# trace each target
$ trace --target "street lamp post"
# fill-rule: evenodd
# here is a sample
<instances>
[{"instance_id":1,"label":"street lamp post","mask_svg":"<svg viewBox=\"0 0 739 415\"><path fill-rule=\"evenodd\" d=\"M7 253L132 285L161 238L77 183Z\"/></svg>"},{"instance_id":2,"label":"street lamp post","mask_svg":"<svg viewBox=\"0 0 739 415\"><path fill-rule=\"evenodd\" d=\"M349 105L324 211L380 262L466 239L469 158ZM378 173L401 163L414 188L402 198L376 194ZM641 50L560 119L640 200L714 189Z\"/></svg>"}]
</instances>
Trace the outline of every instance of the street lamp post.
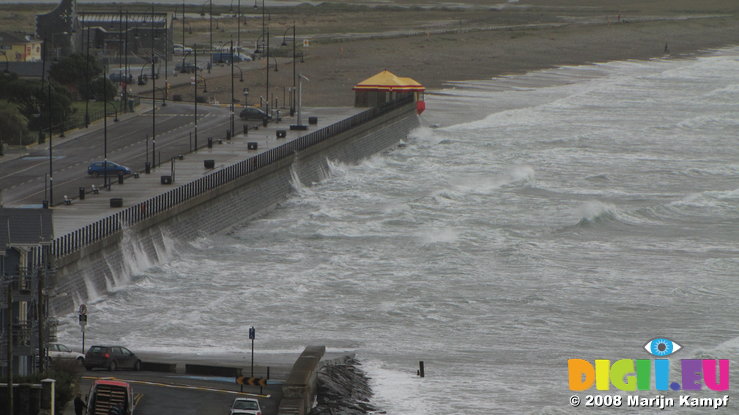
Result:
<instances>
[{"instance_id":1,"label":"street lamp post","mask_svg":"<svg viewBox=\"0 0 739 415\"><path fill-rule=\"evenodd\" d=\"M52 137L53 133L53 112L52 107L51 84L50 78L47 84L48 100L47 98L48 106L49 128L49 191L48 208L53 206L53 146L53 141ZM46 60L46 47L44 55Z\"/></svg>"},{"instance_id":2,"label":"street lamp post","mask_svg":"<svg viewBox=\"0 0 739 415\"><path fill-rule=\"evenodd\" d=\"M230 55L231 65L231 92L230 115L230 132L229 136L233 137L235 132L234 129L234 62L235 58L234 55L233 40L231 40L230 51L231 57Z\"/></svg>"},{"instance_id":3,"label":"street lamp post","mask_svg":"<svg viewBox=\"0 0 739 415\"><path fill-rule=\"evenodd\" d=\"M291 91L290 114L292 117L295 113L295 102L296 80L296 29L295 22L293 22L292 29L293 33L292 40L293 45L292 52L293 79L293 85ZM288 27L283 35L283 39L282 46L287 46L286 42L285 35L290 28Z\"/></svg>"},{"instance_id":4,"label":"street lamp post","mask_svg":"<svg viewBox=\"0 0 739 415\"><path fill-rule=\"evenodd\" d=\"M128 11L126 11L124 41L124 68L125 66L124 74L124 78L123 87L124 85L123 94L123 112L128 112L128 86L129 80L128 53Z\"/></svg>"},{"instance_id":5,"label":"street lamp post","mask_svg":"<svg viewBox=\"0 0 739 415\"><path fill-rule=\"evenodd\" d=\"M91 91L90 86L89 64L90 54L89 56L90 42L90 28L88 25L87 30L86 60L85 71L85 76L87 83L87 87L88 89L86 94L85 111L85 127L88 128L90 120L89 115L89 95Z\"/></svg>"},{"instance_id":6,"label":"street lamp post","mask_svg":"<svg viewBox=\"0 0 739 415\"><path fill-rule=\"evenodd\" d=\"M194 60L194 120L194 147L196 151L198 147L197 143L198 139L198 123L197 106L198 102L197 79L198 74L197 57L197 44L193 44Z\"/></svg>"},{"instance_id":7,"label":"street lamp post","mask_svg":"<svg viewBox=\"0 0 739 415\"><path fill-rule=\"evenodd\" d=\"M104 112L103 116L104 122L104 187L108 190L110 190L110 184L108 179L107 158L107 78L107 64L105 64L103 72L103 84L104 106Z\"/></svg>"},{"instance_id":8,"label":"street lamp post","mask_svg":"<svg viewBox=\"0 0 739 415\"><path fill-rule=\"evenodd\" d=\"M155 74L155 67L154 44L154 7L152 4L152 11L151 18L152 22L151 29L151 44L152 86L152 166L155 167L156 165L156 100L155 94L156 90L155 85L156 81Z\"/></svg>"},{"instance_id":9,"label":"street lamp post","mask_svg":"<svg viewBox=\"0 0 739 415\"><path fill-rule=\"evenodd\" d=\"M240 29L241 15L240 4L241 0L238 0L237 7L237 47L236 45L237 51L240 51Z\"/></svg>"},{"instance_id":10,"label":"street lamp post","mask_svg":"<svg viewBox=\"0 0 739 415\"><path fill-rule=\"evenodd\" d=\"M182 40L183 52L184 54L185 40L185 1L183 0L182 7Z\"/></svg>"},{"instance_id":11,"label":"street lamp post","mask_svg":"<svg viewBox=\"0 0 739 415\"><path fill-rule=\"evenodd\" d=\"M167 28L168 22L165 16L164 28L165 36L164 35L165 43L164 57L165 61L165 72L164 87L162 105L163 107L167 105L166 102L168 94L169 83L168 82L168 57L169 51L168 30L168 26Z\"/></svg>"},{"instance_id":12,"label":"street lamp post","mask_svg":"<svg viewBox=\"0 0 739 415\"><path fill-rule=\"evenodd\" d=\"M210 0L209 4L210 26L210 58L209 60L210 64L208 68L208 73L210 73L212 65L213 65L213 19L212 0Z\"/></svg>"}]
</instances>

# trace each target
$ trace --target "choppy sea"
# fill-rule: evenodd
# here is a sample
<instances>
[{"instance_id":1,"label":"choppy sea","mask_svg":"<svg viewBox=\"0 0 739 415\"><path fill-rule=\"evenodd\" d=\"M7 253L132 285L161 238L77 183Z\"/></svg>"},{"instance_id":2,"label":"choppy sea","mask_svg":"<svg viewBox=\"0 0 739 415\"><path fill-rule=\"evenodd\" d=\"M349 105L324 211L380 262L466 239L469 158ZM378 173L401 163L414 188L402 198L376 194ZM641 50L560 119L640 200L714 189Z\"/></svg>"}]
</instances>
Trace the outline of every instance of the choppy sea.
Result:
<instances>
[{"instance_id":1,"label":"choppy sea","mask_svg":"<svg viewBox=\"0 0 739 415\"><path fill-rule=\"evenodd\" d=\"M673 360L696 358L731 359L734 385L739 378L735 364L739 351L739 47L688 57L574 66L457 84L427 96L428 108L419 127L397 148L354 165L331 162L329 178L312 187L295 184L295 194L266 216L218 235L205 235L189 243L166 238L163 264L143 263L109 295L89 304L88 341L124 343L135 350L244 354L248 327L256 326L260 353L298 352L307 344L324 344L332 351L356 352L372 380L376 406L396 415L461 414L564 414L590 411L569 406L567 359L651 359L642 346L655 337L665 337L683 346ZM60 340L76 345L80 332L72 314L60 326ZM646 413L650 410L621 407L613 413ZM415 376L419 360L425 361L426 378ZM732 390L698 395L739 397ZM635 393L590 390L577 395ZM653 389L638 394L649 397L661 394ZM729 413L736 412L739 401L730 401ZM692 412L686 408L667 408L673 413ZM677 398L684 390L660 393Z\"/></svg>"}]
</instances>

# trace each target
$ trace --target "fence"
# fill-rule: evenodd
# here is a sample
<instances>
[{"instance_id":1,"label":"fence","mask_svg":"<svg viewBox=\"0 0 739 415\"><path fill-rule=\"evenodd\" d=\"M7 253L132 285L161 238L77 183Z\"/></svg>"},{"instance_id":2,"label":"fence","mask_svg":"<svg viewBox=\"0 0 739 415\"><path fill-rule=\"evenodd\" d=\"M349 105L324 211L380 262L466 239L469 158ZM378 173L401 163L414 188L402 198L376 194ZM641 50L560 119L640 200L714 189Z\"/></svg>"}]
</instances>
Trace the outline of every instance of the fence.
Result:
<instances>
[{"instance_id":1,"label":"fence","mask_svg":"<svg viewBox=\"0 0 739 415\"><path fill-rule=\"evenodd\" d=\"M216 188L276 162L371 120L379 116L413 102L413 97L407 97L379 107L375 107L286 143L250 158L238 162L161 194L110 215L86 226L54 239L52 243L52 254L58 258L74 253L83 247L115 234L124 228L145 220Z\"/></svg>"}]
</instances>

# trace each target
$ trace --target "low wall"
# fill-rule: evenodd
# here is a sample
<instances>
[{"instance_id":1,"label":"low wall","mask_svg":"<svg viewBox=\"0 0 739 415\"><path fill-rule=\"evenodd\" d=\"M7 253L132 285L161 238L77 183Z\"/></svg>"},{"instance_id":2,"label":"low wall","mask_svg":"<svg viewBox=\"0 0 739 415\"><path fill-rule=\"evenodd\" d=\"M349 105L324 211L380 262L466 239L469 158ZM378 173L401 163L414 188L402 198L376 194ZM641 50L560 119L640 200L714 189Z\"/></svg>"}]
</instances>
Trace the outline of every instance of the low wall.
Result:
<instances>
[{"instance_id":1,"label":"low wall","mask_svg":"<svg viewBox=\"0 0 739 415\"><path fill-rule=\"evenodd\" d=\"M308 346L296 361L287 380L283 386L282 390L283 396L278 411L278 415L304 415L309 413L315 398L317 389L317 375L320 365L320 361L325 352L325 346Z\"/></svg>"},{"instance_id":2,"label":"low wall","mask_svg":"<svg viewBox=\"0 0 739 415\"><path fill-rule=\"evenodd\" d=\"M138 204L87 227L56 239L53 247L58 256L55 260L56 275L53 282L57 292L68 292L69 296L55 298L50 305L54 314L72 312L75 304L104 295L113 288L128 283L131 276L166 259L173 252L166 240L191 240L204 233L219 232L263 214L288 196L293 190L293 183L297 178L303 186L325 179L329 160L351 163L385 150L405 138L412 129L419 125L413 102L394 107L346 128L346 120L325 128L325 136L318 140L306 139L299 151L277 148L215 172L205 178L178 187L149 201Z\"/></svg>"}]
</instances>

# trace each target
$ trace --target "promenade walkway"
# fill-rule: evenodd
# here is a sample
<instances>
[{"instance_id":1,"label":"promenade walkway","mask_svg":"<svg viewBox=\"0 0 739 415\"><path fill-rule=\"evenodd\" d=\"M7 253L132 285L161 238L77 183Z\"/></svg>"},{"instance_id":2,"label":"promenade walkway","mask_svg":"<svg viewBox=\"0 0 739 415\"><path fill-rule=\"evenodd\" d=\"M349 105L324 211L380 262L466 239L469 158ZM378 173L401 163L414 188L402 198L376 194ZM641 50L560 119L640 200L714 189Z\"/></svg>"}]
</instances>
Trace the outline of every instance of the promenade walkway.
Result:
<instances>
[{"instance_id":1,"label":"promenade walkway","mask_svg":"<svg viewBox=\"0 0 739 415\"><path fill-rule=\"evenodd\" d=\"M292 117L284 117L281 122L270 123L268 127L259 126L258 129L250 130L245 136L242 131L230 140L214 139L212 148L201 148L195 152L183 155L183 159L165 160L152 169L150 174L141 173L138 178L128 177L120 185L114 177L110 190L100 189L98 194L87 193L85 200L73 200L71 205L57 204L54 208L54 233L57 237L78 229L120 210L170 190L174 186L184 184L197 179L207 174L237 162L254 156L331 124L345 119L362 111L360 108L345 107L341 108L314 108L304 109L302 116L302 123L308 126L308 117L314 116L318 118L318 125L310 125L308 131L291 131L288 127L296 122ZM122 208L110 208L110 198L121 198L123 202ZM163 175L173 176L173 184L160 184ZM205 169L204 160L214 160L214 169ZM277 130L286 130L286 138L277 138ZM257 150L248 150L247 145L251 142L257 142ZM199 136L199 146L207 141L207 137Z\"/></svg>"}]
</instances>

